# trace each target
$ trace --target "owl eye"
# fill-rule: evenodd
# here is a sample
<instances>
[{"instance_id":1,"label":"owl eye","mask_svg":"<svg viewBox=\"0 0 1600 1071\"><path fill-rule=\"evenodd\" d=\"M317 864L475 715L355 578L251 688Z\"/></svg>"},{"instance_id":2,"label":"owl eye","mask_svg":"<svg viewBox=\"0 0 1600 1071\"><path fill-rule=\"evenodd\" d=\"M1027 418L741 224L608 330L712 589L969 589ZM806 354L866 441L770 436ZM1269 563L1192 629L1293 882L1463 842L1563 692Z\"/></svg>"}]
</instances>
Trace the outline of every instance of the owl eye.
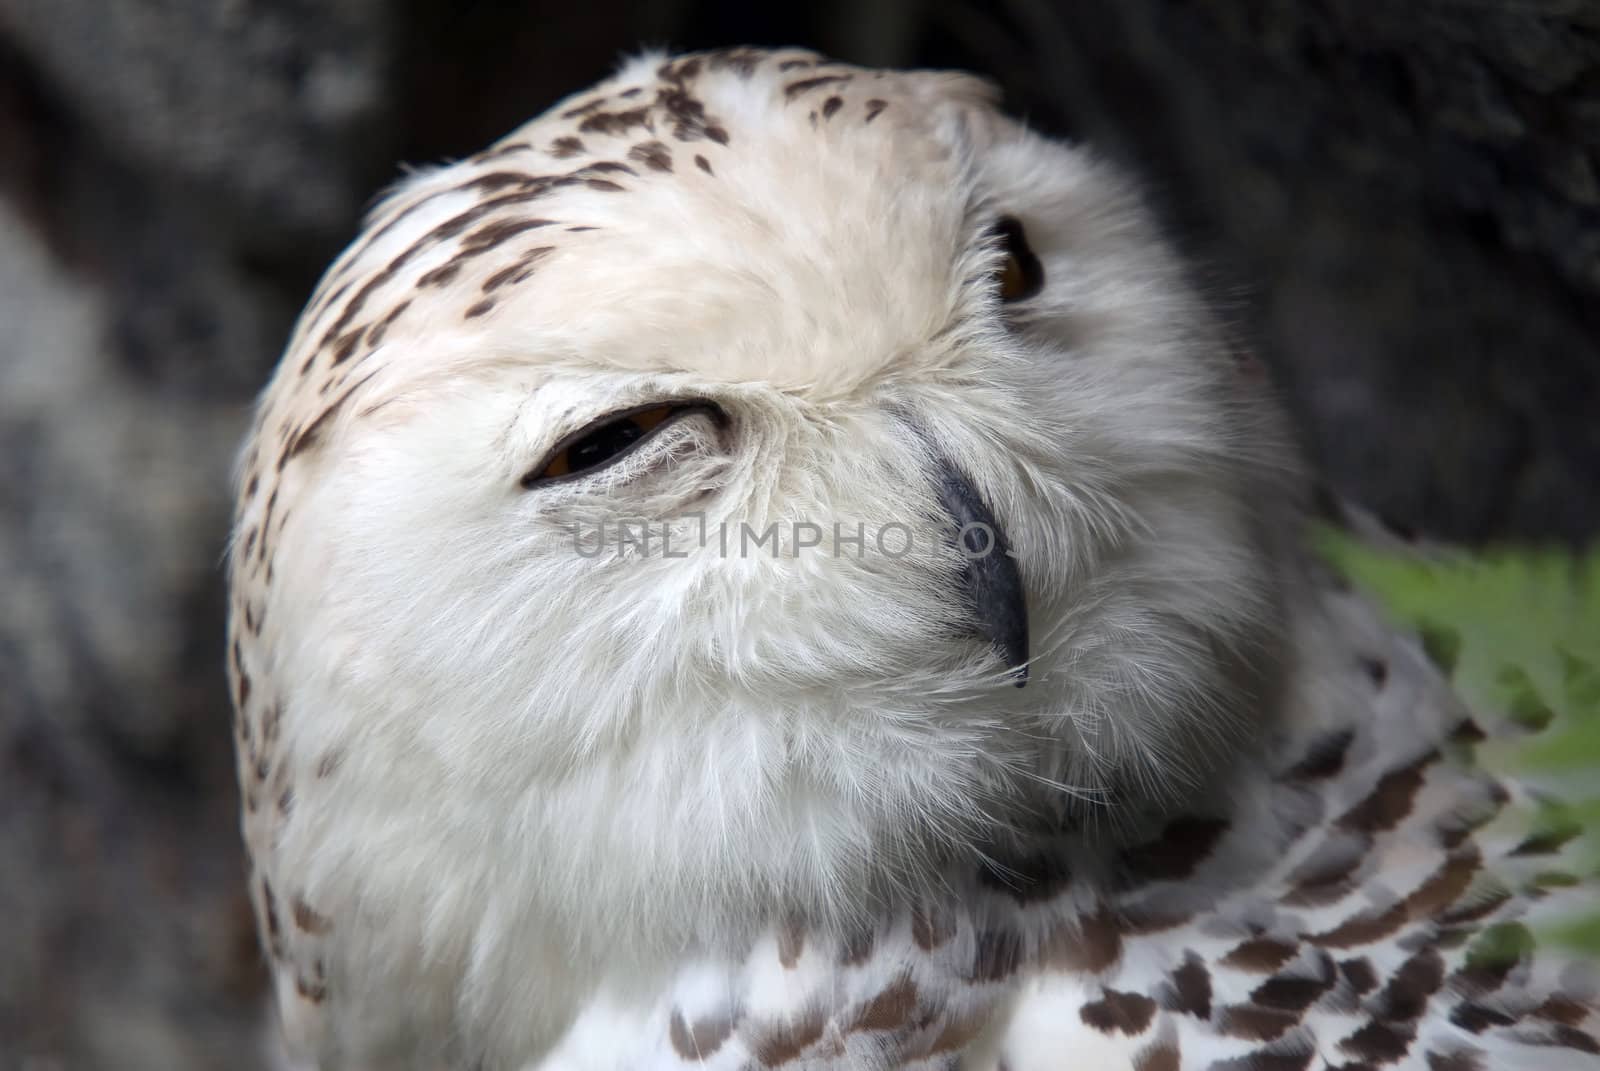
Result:
<instances>
[{"instance_id":1,"label":"owl eye","mask_svg":"<svg viewBox=\"0 0 1600 1071\"><path fill-rule=\"evenodd\" d=\"M994 227L1005 255L995 275L998 292L1002 302L1011 303L1032 297L1042 289L1044 274L1041 263L1028 244L1024 229L1019 221L1012 217L1002 217Z\"/></svg>"},{"instance_id":2,"label":"owl eye","mask_svg":"<svg viewBox=\"0 0 1600 1071\"><path fill-rule=\"evenodd\" d=\"M521 483L526 488L596 471L622 458L665 427L690 414L703 412L720 417L720 410L708 402L683 402L649 405L607 415L568 437L556 446L539 467L523 477Z\"/></svg>"}]
</instances>

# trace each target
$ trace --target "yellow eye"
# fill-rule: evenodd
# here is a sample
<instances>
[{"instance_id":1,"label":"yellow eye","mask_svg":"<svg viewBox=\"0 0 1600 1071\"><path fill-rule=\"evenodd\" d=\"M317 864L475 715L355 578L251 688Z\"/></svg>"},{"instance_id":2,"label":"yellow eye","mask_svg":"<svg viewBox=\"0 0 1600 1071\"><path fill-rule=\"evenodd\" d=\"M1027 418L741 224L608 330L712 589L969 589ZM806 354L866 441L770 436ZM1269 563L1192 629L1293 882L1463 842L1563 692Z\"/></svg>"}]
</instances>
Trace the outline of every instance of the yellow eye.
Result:
<instances>
[{"instance_id":1,"label":"yellow eye","mask_svg":"<svg viewBox=\"0 0 1600 1071\"><path fill-rule=\"evenodd\" d=\"M1019 300L1027 293L1028 285L1026 275L1015 254L1008 254L1006 259L999 272L999 293L1003 301L1010 302Z\"/></svg>"},{"instance_id":2,"label":"yellow eye","mask_svg":"<svg viewBox=\"0 0 1600 1071\"><path fill-rule=\"evenodd\" d=\"M1042 289L1044 278L1042 265L1029 246L1021 223L1012 217L1003 217L996 224L995 231L1001 242L1005 256L996 272L996 288L1002 301L1008 303L1019 301L1035 295Z\"/></svg>"},{"instance_id":3,"label":"yellow eye","mask_svg":"<svg viewBox=\"0 0 1600 1071\"><path fill-rule=\"evenodd\" d=\"M559 445L540 468L523 477L522 484L526 487L598 469L628 453L653 433L678 417L693 411L718 411L704 402L655 405L611 415L588 426Z\"/></svg>"}]
</instances>

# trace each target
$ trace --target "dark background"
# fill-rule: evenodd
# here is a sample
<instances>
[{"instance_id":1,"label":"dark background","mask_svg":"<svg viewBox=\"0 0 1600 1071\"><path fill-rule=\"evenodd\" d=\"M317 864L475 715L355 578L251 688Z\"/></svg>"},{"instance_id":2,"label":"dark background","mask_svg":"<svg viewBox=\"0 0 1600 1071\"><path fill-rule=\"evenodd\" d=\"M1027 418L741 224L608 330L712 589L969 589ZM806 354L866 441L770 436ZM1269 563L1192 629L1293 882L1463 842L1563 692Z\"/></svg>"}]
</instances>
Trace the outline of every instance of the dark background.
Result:
<instances>
[{"instance_id":1,"label":"dark background","mask_svg":"<svg viewBox=\"0 0 1600 1071\"><path fill-rule=\"evenodd\" d=\"M261 1065L264 983L241 883L222 655L222 557L232 453L297 310L324 264L353 235L361 205L407 161L430 162L468 153L608 70L639 45L806 44L858 63L971 67L1002 83L1011 107L1042 129L1092 141L1136 172L1215 299L1275 371L1307 450L1334 486L1395 520L1459 541L1587 541L1600 510L1600 0L1020 0L991 4L930 0L774 5L667 0L562 4L416 0L0 0L0 1068L247 1069Z\"/></svg>"}]
</instances>

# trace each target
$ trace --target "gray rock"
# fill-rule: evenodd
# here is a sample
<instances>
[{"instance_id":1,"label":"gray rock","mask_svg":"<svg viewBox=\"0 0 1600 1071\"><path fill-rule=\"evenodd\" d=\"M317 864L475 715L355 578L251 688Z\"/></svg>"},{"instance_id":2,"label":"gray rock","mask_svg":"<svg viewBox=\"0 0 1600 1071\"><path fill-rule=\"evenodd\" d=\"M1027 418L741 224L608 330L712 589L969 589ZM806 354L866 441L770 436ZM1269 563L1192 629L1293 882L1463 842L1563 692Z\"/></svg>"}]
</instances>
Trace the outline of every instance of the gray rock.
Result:
<instances>
[{"instance_id":1,"label":"gray rock","mask_svg":"<svg viewBox=\"0 0 1600 1071\"><path fill-rule=\"evenodd\" d=\"M230 763L216 652L218 562L226 520L226 473L246 415L242 405L173 397L123 371L108 345L106 303L94 288L69 275L13 211L0 204L0 589L7 593L0 614L0 711L0 873L0 1066L27 1057L56 1059L65 1067L178 1068L252 1064L229 1056L260 1020L259 964L239 888L242 865L231 808Z\"/></svg>"}]
</instances>

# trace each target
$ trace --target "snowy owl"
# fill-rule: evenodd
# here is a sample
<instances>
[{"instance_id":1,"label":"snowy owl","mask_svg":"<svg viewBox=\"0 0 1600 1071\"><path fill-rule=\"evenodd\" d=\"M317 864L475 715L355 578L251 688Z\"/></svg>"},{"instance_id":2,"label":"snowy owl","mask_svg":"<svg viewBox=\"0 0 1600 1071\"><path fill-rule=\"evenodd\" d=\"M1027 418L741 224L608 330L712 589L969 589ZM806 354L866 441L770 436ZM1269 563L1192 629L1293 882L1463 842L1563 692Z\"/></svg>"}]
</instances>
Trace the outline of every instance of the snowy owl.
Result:
<instances>
[{"instance_id":1,"label":"snowy owl","mask_svg":"<svg viewBox=\"0 0 1600 1071\"><path fill-rule=\"evenodd\" d=\"M636 60L475 156L410 176L384 198L320 284L261 403L241 467L231 566L230 667L252 896L289 1052L321 1069L946 1068L1037 1069L1576 1068L1600 1066L1592 973L1520 943L1568 889L1560 846L1507 839L1492 822L1525 794L1462 763L1468 723L1420 648L1319 572L1300 547L1305 496L1264 379L1229 344L1120 175L1080 147L1045 140L999 112L991 86L961 73L864 71L800 51L736 50Z\"/></svg>"}]
</instances>

